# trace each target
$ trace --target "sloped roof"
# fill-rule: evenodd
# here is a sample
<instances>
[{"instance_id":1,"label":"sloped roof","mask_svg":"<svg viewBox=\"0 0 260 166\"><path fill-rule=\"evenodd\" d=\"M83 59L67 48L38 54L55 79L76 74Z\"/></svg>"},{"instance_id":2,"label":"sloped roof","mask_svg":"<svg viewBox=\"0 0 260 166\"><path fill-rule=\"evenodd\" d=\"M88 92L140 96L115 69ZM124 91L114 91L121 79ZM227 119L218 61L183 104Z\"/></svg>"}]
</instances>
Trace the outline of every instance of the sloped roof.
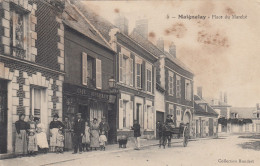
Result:
<instances>
[{"instance_id":1,"label":"sloped roof","mask_svg":"<svg viewBox=\"0 0 260 166\"><path fill-rule=\"evenodd\" d=\"M197 114L207 116L218 116L218 113L216 112L215 111L207 102L199 97L200 96L194 95L194 108L195 112L194 110L195 114ZM200 104L206 104L207 106L207 113L206 110L204 108L199 105Z\"/></svg>"},{"instance_id":2,"label":"sloped roof","mask_svg":"<svg viewBox=\"0 0 260 166\"><path fill-rule=\"evenodd\" d=\"M183 69L193 74L193 71L190 69L182 62L178 59L174 57L169 53L165 51L165 53L166 57L176 64L177 65Z\"/></svg>"},{"instance_id":3,"label":"sloped roof","mask_svg":"<svg viewBox=\"0 0 260 166\"><path fill-rule=\"evenodd\" d=\"M254 118L253 116L253 112L255 109L255 107L231 107L230 110L231 113L236 113L238 114L238 118L247 118L251 119L249 118Z\"/></svg>"},{"instance_id":4,"label":"sloped roof","mask_svg":"<svg viewBox=\"0 0 260 166\"><path fill-rule=\"evenodd\" d=\"M79 1L75 1L74 4L84 15L95 27L102 35L108 42L110 39L109 33L111 29L116 28L116 26L111 23L107 20L100 16L94 11L91 9L86 5Z\"/></svg>"},{"instance_id":5,"label":"sloped roof","mask_svg":"<svg viewBox=\"0 0 260 166\"><path fill-rule=\"evenodd\" d=\"M116 26L96 13L91 9L81 2L79 1L75 1L74 4L95 27L109 43L110 39L109 33L111 29L117 28ZM191 70L184 64L178 59L173 57L168 53L161 50L151 42L138 33L136 30L132 30L134 31L129 35L129 37L144 48L155 56L159 57L160 55L164 55L174 63L178 66L187 71L193 74L192 70Z\"/></svg>"},{"instance_id":6,"label":"sloped roof","mask_svg":"<svg viewBox=\"0 0 260 166\"><path fill-rule=\"evenodd\" d=\"M178 59L174 57L169 53L165 51L160 50L160 49L151 42L145 38L134 29L132 33L131 32L130 37L134 39L135 41L141 45L150 52L159 57L160 55L164 55L174 63L178 66L187 71L193 74L192 70L191 70L183 63Z\"/></svg>"},{"instance_id":7,"label":"sloped roof","mask_svg":"<svg viewBox=\"0 0 260 166\"><path fill-rule=\"evenodd\" d=\"M110 46L106 43L96 31L78 12L71 4L67 3L66 3L64 11L62 15L63 19L63 23L66 25L82 34L98 43L107 48L111 50L112 50Z\"/></svg>"}]
</instances>

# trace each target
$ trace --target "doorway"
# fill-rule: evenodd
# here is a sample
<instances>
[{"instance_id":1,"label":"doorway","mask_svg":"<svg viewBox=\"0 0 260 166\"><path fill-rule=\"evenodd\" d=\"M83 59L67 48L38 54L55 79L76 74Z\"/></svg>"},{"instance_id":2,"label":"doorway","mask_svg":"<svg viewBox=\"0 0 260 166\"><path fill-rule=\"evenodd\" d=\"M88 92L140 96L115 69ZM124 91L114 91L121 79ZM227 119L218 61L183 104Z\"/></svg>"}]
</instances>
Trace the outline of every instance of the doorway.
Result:
<instances>
[{"instance_id":1,"label":"doorway","mask_svg":"<svg viewBox=\"0 0 260 166\"><path fill-rule=\"evenodd\" d=\"M90 116L88 108L88 105L79 105L79 111L77 112L81 113L81 116L83 120L88 122L89 124L90 120L90 118L89 120Z\"/></svg>"},{"instance_id":2,"label":"doorway","mask_svg":"<svg viewBox=\"0 0 260 166\"><path fill-rule=\"evenodd\" d=\"M164 123L164 112L156 111L156 124L159 120L161 123ZM159 135L157 131L156 134L156 138L159 139Z\"/></svg>"},{"instance_id":3,"label":"doorway","mask_svg":"<svg viewBox=\"0 0 260 166\"><path fill-rule=\"evenodd\" d=\"M213 119L211 118L209 118L209 136L213 136L214 132L213 129L214 131L213 124Z\"/></svg>"},{"instance_id":4,"label":"doorway","mask_svg":"<svg viewBox=\"0 0 260 166\"><path fill-rule=\"evenodd\" d=\"M7 113L7 81L1 80L0 81L0 134L0 154L7 153L7 118L8 120Z\"/></svg>"}]
</instances>

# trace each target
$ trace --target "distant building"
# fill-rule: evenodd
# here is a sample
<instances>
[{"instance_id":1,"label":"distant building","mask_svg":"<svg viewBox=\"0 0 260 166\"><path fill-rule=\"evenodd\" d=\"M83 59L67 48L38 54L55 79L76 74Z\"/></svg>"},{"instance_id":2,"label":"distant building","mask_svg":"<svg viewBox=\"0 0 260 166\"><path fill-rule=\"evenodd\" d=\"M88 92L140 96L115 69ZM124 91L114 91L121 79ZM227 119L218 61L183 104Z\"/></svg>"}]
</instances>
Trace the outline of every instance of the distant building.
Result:
<instances>
[{"instance_id":1,"label":"distant building","mask_svg":"<svg viewBox=\"0 0 260 166\"><path fill-rule=\"evenodd\" d=\"M221 92L220 95L219 99L213 99L215 98L207 99L207 100L210 104L211 107L219 114L218 117L220 120L221 118L221 123L219 123L218 130L218 132L227 132L227 123L226 125L227 119L229 119L231 116L230 109L232 106L228 104L228 101L227 94L225 91L224 96L224 98ZM222 123L223 122L225 123Z\"/></svg>"},{"instance_id":2,"label":"distant building","mask_svg":"<svg viewBox=\"0 0 260 166\"><path fill-rule=\"evenodd\" d=\"M194 95L194 120L193 118L195 125L195 136L198 137L217 136L218 130L218 113L203 99L202 92L202 87L198 87L197 94L199 95Z\"/></svg>"}]
</instances>

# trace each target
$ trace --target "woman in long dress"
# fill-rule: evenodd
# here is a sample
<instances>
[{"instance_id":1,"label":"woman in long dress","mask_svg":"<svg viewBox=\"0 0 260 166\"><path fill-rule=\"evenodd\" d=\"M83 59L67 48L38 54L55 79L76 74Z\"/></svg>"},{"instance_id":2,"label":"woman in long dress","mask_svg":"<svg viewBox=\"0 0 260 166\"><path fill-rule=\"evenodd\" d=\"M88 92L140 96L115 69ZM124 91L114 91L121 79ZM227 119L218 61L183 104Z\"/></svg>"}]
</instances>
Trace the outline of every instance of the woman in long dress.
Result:
<instances>
[{"instance_id":1,"label":"woman in long dress","mask_svg":"<svg viewBox=\"0 0 260 166\"><path fill-rule=\"evenodd\" d=\"M22 156L27 154L28 147L27 142L27 131L30 127L28 123L24 121L25 117L25 114L20 114L19 116L19 120L15 122L16 132L15 150L15 154L20 155Z\"/></svg>"},{"instance_id":2,"label":"woman in long dress","mask_svg":"<svg viewBox=\"0 0 260 166\"><path fill-rule=\"evenodd\" d=\"M98 147L99 149L99 123L98 125L97 120L98 119L94 118L93 123L92 123L90 128L91 130L91 136L90 143L91 151L94 147L95 151Z\"/></svg>"},{"instance_id":3,"label":"woman in long dress","mask_svg":"<svg viewBox=\"0 0 260 166\"><path fill-rule=\"evenodd\" d=\"M62 122L57 119L59 118L58 114L55 114L53 117L53 121L51 121L50 125L49 129L50 127L50 151L52 152L56 152L57 142L57 138L58 130L64 128L64 126Z\"/></svg>"},{"instance_id":4,"label":"woman in long dress","mask_svg":"<svg viewBox=\"0 0 260 166\"><path fill-rule=\"evenodd\" d=\"M65 151L71 150L73 148L72 141L72 125L70 121L69 122L69 117L67 116L66 115L63 123L64 125L64 132L65 138L64 143L65 141L64 147Z\"/></svg>"},{"instance_id":5,"label":"woman in long dress","mask_svg":"<svg viewBox=\"0 0 260 166\"><path fill-rule=\"evenodd\" d=\"M46 130L44 124L40 122L40 118L35 117L34 120L36 123L36 127L37 135L36 133L37 144L40 149L43 150L44 154L45 152L46 154L49 147L47 139Z\"/></svg>"}]
</instances>

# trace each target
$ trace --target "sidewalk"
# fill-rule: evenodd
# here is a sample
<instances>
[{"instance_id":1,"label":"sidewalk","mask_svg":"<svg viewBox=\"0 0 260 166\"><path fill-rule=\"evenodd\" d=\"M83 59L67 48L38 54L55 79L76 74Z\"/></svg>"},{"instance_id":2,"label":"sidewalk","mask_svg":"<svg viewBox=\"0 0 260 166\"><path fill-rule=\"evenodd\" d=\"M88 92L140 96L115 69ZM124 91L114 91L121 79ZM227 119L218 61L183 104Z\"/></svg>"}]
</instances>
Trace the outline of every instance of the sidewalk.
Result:
<instances>
[{"instance_id":1,"label":"sidewalk","mask_svg":"<svg viewBox=\"0 0 260 166\"><path fill-rule=\"evenodd\" d=\"M45 154L41 154L34 157L30 157L14 158L10 159L0 160L0 165L49 165L68 161L77 160L83 158L88 158L95 157L99 155L110 153L114 153L126 151L134 150L135 146L133 140L129 140L127 144L127 148L123 149L121 147L120 149L118 144L108 145L107 144L106 151L98 151L100 150L88 152L84 152L81 154L72 154L72 151L68 152L64 152L64 154L49 153ZM149 147L150 146L154 146L158 145L159 140L151 140L141 139L141 148ZM172 143L182 143L182 139L172 139Z\"/></svg>"}]
</instances>

